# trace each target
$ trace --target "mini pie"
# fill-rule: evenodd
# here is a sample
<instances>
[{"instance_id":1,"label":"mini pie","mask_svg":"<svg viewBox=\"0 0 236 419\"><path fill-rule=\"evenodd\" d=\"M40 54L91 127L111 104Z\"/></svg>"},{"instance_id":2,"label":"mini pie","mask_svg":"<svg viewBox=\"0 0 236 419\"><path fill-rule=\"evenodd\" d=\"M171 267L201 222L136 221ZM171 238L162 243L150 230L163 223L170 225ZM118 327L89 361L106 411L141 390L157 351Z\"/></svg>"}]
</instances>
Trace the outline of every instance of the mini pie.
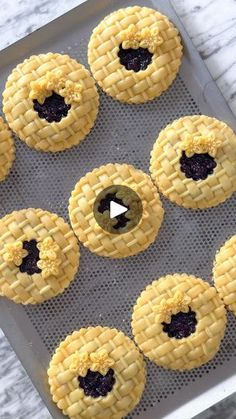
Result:
<instances>
[{"instance_id":1,"label":"mini pie","mask_svg":"<svg viewBox=\"0 0 236 419\"><path fill-rule=\"evenodd\" d=\"M236 136L230 127L225 123L216 119L202 115L195 115L193 116L186 116L174 121L161 131L154 145L151 155L151 164L150 168L153 179L161 192L169 199L179 205L189 208L206 208L213 207L223 202L232 195L236 188Z\"/></svg>"},{"instance_id":2,"label":"mini pie","mask_svg":"<svg viewBox=\"0 0 236 419\"><path fill-rule=\"evenodd\" d=\"M16 67L9 76L3 94L3 110L10 127L22 141L26 142L29 147L46 152L56 152L69 148L80 143L90 131L94 124L98 112L99 98L94 81L89 72L83 65L68 56L55 53L49 53L32 56Z\"/></svg>"},{"instance_id":3,"label":"mini pie","mask_svg":"<svg viewBox=\"0 0 236 419\"><path fill-rule=\"evenodd\" d=\"M6 178L9 173L15 158L15 150L14 141L11 132L8 127L4 122L2 118L0 116L0 181L2 181Z\"/></svg>"},{"instance_id":4,"label":"mini pie","mask_svg":"<svg viewBox=\"0 0 236 419\"><path fill-rule=\"evenodd\" d=\"M236 235L234 235L224 244L216 254L213 270L213 277L216 289L227 307L236 315Z\"/></svg>"},{"instance_id":5,"label":"mini pie","mask_svg":"<svg viewBox=\"0 0 236 419\"><path fill-rule=\"evenodd\" d=\"M146 372L143 358L132 340L126 336L120 331L106 327L93 327L83 328L72 333L60 344L52 358L48 371L50 389L53 400L62 411L72 419L88 418L107 419L120 419L130 412L138 403L144 390L146 379Z\"/></svg>"},{"instance_id":6,"label":"mini pie","mask_svg":"<svg viewBox=\"0 0 236 419\"><path fill-rule=\"evenodd\" d=\"M148 175L130 165L124 164L109 164L95 169L87 174L78 181L71 195L69 203L69 214L73 230L81 242L92 251L99 255L114 258L120 258L130 256L138 253L144 250L155 240L163 219L164 211L157 191ZM102 228L95 217L96 213L95 209L97 196L108 187L116 187L116 185L129 187L131 193L136 193L142 204L142 210L141 217L138 223L130 230L125 227L119 229L118 234L114 234ZM110 221L108 211L104 211L102 215L108 224L114 220ZM123 205L128 205L124 197Z\"/></svg>"},{"instance_id":7,"label":"mini pie","mask_svg":"<svg viewBox=\"0 0 236 419\"><path fill-rule=\"evenodd\" d=\"M29 304L37 304L49 299L63 292L74 278L79 265L79 258L80 254L76 238L69 226L63 219L52 213L39 209L30 208L12 212L0 220L0 295L8 298L12 300L16 303Z\"/></svg>"},{"instance_id":8,"label":"mini pie","mask_svg":"<svg viewBox=\"0 0 236 419\"><path fill-rule=\"evenodd\" d=\"M212 359L219 349L220 343L224 335L226 323L226 311L222 301L217 293L216 289L203 280L187 274L173 274L156 280L143 291L137 301L133 311L132 322L132 328L135 340L141 350L147 357L158 365L167 368L175 370L187 370L198 367Z\"/></svg>"},{"instance_id":9,"label":"mini pie","mask_svg":"<svg viewBox=\"0 0 236 419\"><path fill-rule=\"evenodd\" d=\"M182 49L181 40L177 30L167 17L155 10L145 7L135 6L120 9L105 17L93 31L88 47L88 60L93 75L98 84L107 94L120 101L130 103L142 103L153 99L158 96L170 86L177 74L181 63L182 53Z\"/></svg>"}]
</instances>

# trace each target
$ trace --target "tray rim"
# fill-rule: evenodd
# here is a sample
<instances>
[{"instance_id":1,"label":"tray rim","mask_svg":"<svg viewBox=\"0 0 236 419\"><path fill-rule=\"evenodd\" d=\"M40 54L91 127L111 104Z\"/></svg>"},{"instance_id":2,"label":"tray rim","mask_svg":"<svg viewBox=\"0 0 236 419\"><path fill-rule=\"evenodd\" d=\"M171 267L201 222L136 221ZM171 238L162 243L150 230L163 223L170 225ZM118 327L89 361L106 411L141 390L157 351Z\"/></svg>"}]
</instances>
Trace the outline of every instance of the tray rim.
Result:
<instances>
[{"instance_id":1,"label":"tray rim","mask_svg":"<svg viewBox=\"0 0 236 419\"><path fill-rule=\"evenodd\" d=\"M37 333L23 309L19 311L20 322L24 322L27 333L23 334L22 329L19 328L12 313L11 307L14 303L3 298L0 298L0 310L1 318L0 325L31 380L52 416L56 418L64 418L65 417L54 404L51 399L49 391L44 391L47 384L45 373L46 362L40 362L37 355L40 347L49 354L47 349ZM185 80L185 76L194 66L194 71L191 77L196 78L198 83L203 87L202 92L197 93L193 86L186 84L191 93L195 98L200 109L205 109L206 97L210 96L214 106L214 98L218 98L219 110L212 108L212 115L216 116L227 121L236 130L236 119L225 98L213 79L204 62L195 48L188 34L175 10L172 0L150 0L154 7L158 8L169 16L180 30L181 35L184 40L184 46L189 54L188 57L189 61L184 57L183 59L184 65L181 66L180 74ZM103 0L99 2L95 2L92 0L81 0L80 4L64 14L0 51L0 56L3 67L12 62L8 58L13 53L15 59L22 58L22 46L27 52L30 44L38 39L40 33L40 41L42 42L49 37L48 31L53 33L54 38L57 34L61 33L61 25L66 19L75 22L77 12L83 10L86 14L91 5L93 10L92 14L94 15L96 10L100 11L109 6L115 9L122 7L121 3L126 3L126 0ZM207 389L207 382L204 386L203 377L200 381L200 394L190 400L186 400L176 409L172 413L166 412L161 417L167 419L189 419L216 403L223 399L234 392L236 383L236 373L219 383ZM142 415L143 419L156 419L156 407L148 409L147 413ZM30 330L34 330L35 341L37 344L34 348L27 338L26 335L30 335ZM172 398L176 399L178 393L182 393L183 389L175 392L174 396L169 398L171 403ZM209 103L207 103L207 109L206 113L210 115L209 108ZM188 398L188 392L185 387L186 399ZM194 388L196 383L191 384L191 390ZM160 414L159 404L156 405ZM227 366L230 370L230 361ZM205 392L201 391L205 386ZM28 57L28 53L23 55ZM202 84L202 79L206 80ZM199 381L196 386L199 387ZM140 3L139 0L135 3Z\"/></svg>"}]
</instances>

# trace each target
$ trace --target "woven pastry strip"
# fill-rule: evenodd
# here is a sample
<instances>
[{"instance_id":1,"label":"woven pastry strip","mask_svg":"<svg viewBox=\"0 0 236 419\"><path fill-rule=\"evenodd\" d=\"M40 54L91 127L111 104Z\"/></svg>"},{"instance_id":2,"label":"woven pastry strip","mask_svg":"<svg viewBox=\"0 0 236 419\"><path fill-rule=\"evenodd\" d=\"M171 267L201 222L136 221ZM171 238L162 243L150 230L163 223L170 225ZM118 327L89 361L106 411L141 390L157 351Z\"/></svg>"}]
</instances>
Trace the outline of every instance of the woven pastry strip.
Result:
<instances>
[{"instance_id":1,"label":"woven pastry strip","mask_svg":"<svg viewBox=\"0 0 236 419\"><path fill-rule=\"evenodd\" d=\"M179 205L190 208L206 208L215 206L229 198L236 189L236 136L230 127L223 122L216 119L202 115L195 115L181 118L175 121L162 130L154 145L151 155L151 160L150 169L153 179L162 193L169 199ZM190 178L186 178L185 174L181 170L179 161L182 154L180 147L180 142L187 134L194 135L206 135L214 133L216 139L222 140L222 145L217 152L215 159L217 164L212 174L205 179L196 181Z\"/></svg>"},{"instance_id":2,"label":"woven pastry strip","mask_svg":"<svg viewBox=\"0 0 236 419\"><path fill-rule=\"evenodd\" d=\"M28 146L42 151L53 152L64 150L80 143L90 131L94 124L98 110L99 98L93 78L85 67L67 55L49 53L30 57L16 67L9 76L3 94L3 110L10 127ZM67 116L62 118L60 122L54 122L50 123L39 117L37 112L33 109L33 101L29 98L31 82L38 80L48 72L54 70L61 70L65 78L74 82L78 82L83 86L82 99L80 103L73 102Z\"/></svg>"},{"instance_id":3,"label":"woven pastry strip","mask_svg":"<svg viewBox=\"0 0 236 419\"><path fill-rule=\"evenodd\" d=\"M163 367L176 370L185 370L198 367L212 359L219 349L220 343L224 335L226 323L226 315L224 305L216 291L216 289L204 281L191 275L183 274L175 274L163 277L155 281L142 292L134 308L132 319L132 328L135 340L139 347L148 358ZM172 297L178 290L191 298L190 308L196 313L197 324L195 332L185 338L179 339L173 338L169 338L167 333L163 332L163 325L157 321L153 307L160 305L161 301Z\"/></svg>"},{"instance_id":4,"label":"woven pastry strip","mask_svg":"<svg viewBox=\"0 0 236 419\"><path fill-rule=\"evenodd\" d=\"M121 332L117 330L99 326L95 327L84 328L69 335L58 347L50 363L48 371L50 389L53 400L62 411L72 419L89 418L95 417L99 419L120 419L133 409L140 399L145 386L146 376L144 362L142 356L132 341ZM82 388L80 388L77 375L69 370L69 366L73 355L76 351L83 352L94 352L104 348L114 361L113 369L116 381L112 389L105 397L93 398L90 396L86 396Z\"/></svg>"},{"instance_id":5,"label":"woven pastry strip","mask_svg":"<svg viewBox=\"0 0 236 419\"><path fill-rule=\"evenodd\" d=\"M12 166L12 164L15 158L15 150L14 141L11 132L8 127L4 122L2 118L0 116L0 181L3 181L9 173Z\"/></svg>"},{"instance_id":6,"label":"woven pastry strip","mask_svg":"<svg viewBox=\"0 0 236 419\"><path fill-rule=\"evenodd\" d=\"M39 209L31 209L31 208L13 212L0 220L0 294L12 300L17 303L28 304L33 304L40 303L53 297L63 292L69 285L76 273L79 265L79 251L76 238L69 226L63 219L52 213ZM42 242L46 237L52 237L59 247L60 258L61 262L58 276L49 275L45 280L39 272L32 275L20 272L19 267L12 262L4 261L5 245L9 243L29 241L34 239L38 242Z\"/></svg>"},{"instance_id":7,"label":"woven pastry strip","mask_svg":"<svg viewBox=\"0 0 236 419\"><path fill-rule=\"evenodd\" d=\"M167 17L152 9L145 7L134 6L118 10L106 17L93 31L88 48L88 60L93 75L100 87L109 95L123 102L134 103L141 103L152 99L158 96L169 87L175 78L181 64L182 50L181 42L177 30ZM145 28L151 29L157 27L164 42L158 47L152 58L152 62L149 65L146 70L135 72L132 70L127 70L120 62L118 55L119 47L122 42L121 32L132 24L136 25L139 31Z\"/></svg>"},{"instance_id":8,"label":"woven pastry strip","mask_svg":"<svg viewBox=\"0 0 236 419\"><path fill-rule=\"evenodd\" d=\"M220 296L223 300L226 306L236 315L236 236L233 236L225 243L217 253L215 258L213 270L213 276L215 285L218 291Z\"/></svg>"},{"instance_id":9,"label":"woven pastry strip","mask_svg":"<svg viewBox=\"0 0 236 419\"><path fill-rule=\"evenodd\" d=\"M115 258L121 258L136 254L144 250L155 240L162 222L164 213L159 196L149 176L141 171L136 169L132 166L125 164L112 164L110 163L92 171L79 180L72 193L69 203L69 213L72 226L75 233L81 242L92 251L100 255ZM130 231L126 233L113 235L103 230L97 223L93 212L93 208L96 198L101 191L111 185L124 185L134 190L139 196L143 205L143 214L139 224Z\"/></svg>"}]
</instances>

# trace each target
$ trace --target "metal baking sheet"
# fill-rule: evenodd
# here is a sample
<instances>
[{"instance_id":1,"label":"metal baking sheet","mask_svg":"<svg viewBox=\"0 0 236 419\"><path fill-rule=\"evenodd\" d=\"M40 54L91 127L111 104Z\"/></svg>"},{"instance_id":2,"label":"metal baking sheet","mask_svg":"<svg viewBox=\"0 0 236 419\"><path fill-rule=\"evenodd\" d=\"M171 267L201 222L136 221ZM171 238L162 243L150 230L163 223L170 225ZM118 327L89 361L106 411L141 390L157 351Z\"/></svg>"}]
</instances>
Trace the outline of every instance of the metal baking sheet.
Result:
<instances>
[{"instance_id":1,"label":"metal baking sheet","mask_svg":"<svg viewBox=\"0 0 236 419\"><path fill-rule=\"evenodd\" d=\"M89 136L76 148L57 154L47 154L33 151L16 138L17 157L10 175L0 186L0 216L23 207L39 207L56 212L68 220L67 204L70 193L78 179L93 168L109 162L127 162L148 172L150 152L160 130L174 119L186 114L205 113L223 120L236 130L236 120L200 58L168 0L145 0L141 1L113 0L88 1L29 36L4 50L0 54L0 91L3 90L8 75L14 66L28 56L42 52L55 51L69 54L87 66L87 44L92 30L105 15L118 8L136 4L145 5L158 9L170 17L179 29L184 43L184 58L180 73L173 85L159 98L147 104L132 106L121 104L106 96L100 91L101 105L96 125ZM41 305L30 307L23 307L1 298L0 303L0 324L39 392L53 417L59 419L62 415L50 398L46 372L50 358L56 347L65 336L80 327L100 324L118 328L131 336L130 323L132 308L141 290L154 279L164 274L185 271L211 281L211 270L215 251L236 229L236 195L216 208L203 211L193 211L180 208L162 198L165 210L165 219L158 238L148 250L137 256L122 260L111 260L94 255L81 246L81 264L79 272L75 280L64 294ZM234 391L236 383L235 367L236 353L236 321L230 314L228 328L220 351L213 361L196 370L180 373L164 370L147 361L148 373L147 385L141 403L129 417L136 418L188 418Z\"/></svg>"}]
</instances>

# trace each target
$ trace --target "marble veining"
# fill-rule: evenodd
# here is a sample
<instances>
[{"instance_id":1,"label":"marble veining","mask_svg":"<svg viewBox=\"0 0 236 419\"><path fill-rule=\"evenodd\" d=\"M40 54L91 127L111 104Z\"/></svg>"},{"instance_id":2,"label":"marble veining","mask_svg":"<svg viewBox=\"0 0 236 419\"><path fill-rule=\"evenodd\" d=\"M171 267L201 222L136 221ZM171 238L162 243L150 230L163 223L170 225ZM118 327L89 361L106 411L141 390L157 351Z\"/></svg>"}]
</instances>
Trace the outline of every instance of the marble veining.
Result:
<instances>
[{"instance_id":1,"label":"marble veining","mask_svg":"<svg viewBox=\"0 0 236 419\"><path fill-rule=\"evenodd\" d=\"M0 328L0 419L51 419L51 416L48 411L26 373L20 362L16 356L9 343Z\"/></svg>"},{"instance_id":2,"label":"marble veining","mask_svg":"<svg viewBox=\"0 0 236 419\"><path fill-rule=\"evenodd\" d=\"M174 6L193 42L225 97L235 115L236 115L236 57L233 53L236 47L236 0L171 0ZM10 2L7 0L1 0L0 29L0 50L59 16L81 3L81 0L67 0L67 2L50 0L13 0Z\"/></svg>"},{"instance_id":3,"label":"marble veining","mask_svg":"<svg viewBox=\"0 0 236 419\"><path fill-rule=\"evenodd\" d=\"M172 2L176 10L192 40L206 64L213 78L222 92L233 112L236 116L236 56L235 52L236 46L236 0L193 0L189 1L185 0L174 0Z\"/></svg>"},{"instance_id":4,"label":"marble veining","mask_svg":"<svg viewBox=\"0 0 236 419\"><path fill-rule=\"evenodd\" d=\"M171 0L174 6L192 40L235 115L236 115L236 57L235 53L236 43L236 0ZM4 335L0 329L0 419L49 419L52 418L31 382ZM78 0L57 1L53 0L0 0L1 11L0 16L0 50L78 5L82 1ZM236 397L231 397L199 416L198 419L208 419L219 418L231 419L235 418Z\"/></svg>"}]
</instances>

